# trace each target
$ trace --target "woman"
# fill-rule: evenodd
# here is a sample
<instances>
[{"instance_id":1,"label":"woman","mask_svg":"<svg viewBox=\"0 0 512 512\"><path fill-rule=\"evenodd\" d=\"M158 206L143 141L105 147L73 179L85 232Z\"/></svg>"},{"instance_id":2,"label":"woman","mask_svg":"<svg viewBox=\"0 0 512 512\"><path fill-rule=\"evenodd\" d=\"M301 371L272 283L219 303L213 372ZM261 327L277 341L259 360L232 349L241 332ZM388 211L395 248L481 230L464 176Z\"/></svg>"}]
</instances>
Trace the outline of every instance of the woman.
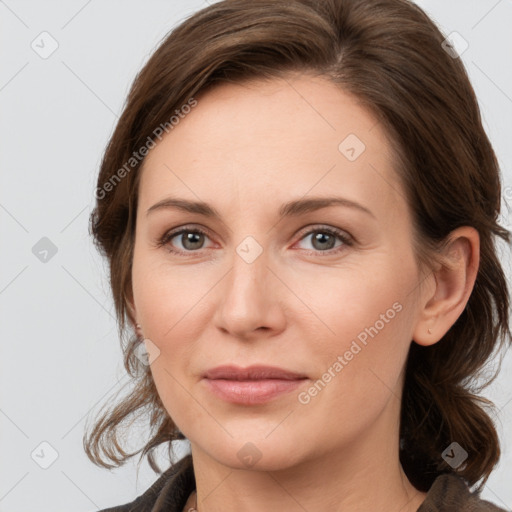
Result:
<instances>
[{"instance_id":1,"label":"woman","mask_svg":"<svg viewBox=\"0 0 512 512\"><path fill-rule=\"evenodd\" d=\"M385 510L389 511L502 510L478 496L500 456L497 432L472 381L494 350L510 342L508 289L495 247L497 237L509 241L509 233L497 223L500 207L500 181L497 160L483 128L475 96L463 66L438 29L420 8L405 0L293 0L226 0L203 9L178 26L161 44L135 80L122 115L103 158L91 223L96 243L110 263L112 289L122 334L128 334L124 364L137 384L129 396L98 421L85 441L86 454L97 464L113 468L135 454L125 452L116 437L122 422L137 413L150 419L153 434L141 451L158 473L151 451L164 442L172 454L172 440L189 439L192 453L173 465L137 501L108 510L199 511Z\"/></svg>"}]
</instances>

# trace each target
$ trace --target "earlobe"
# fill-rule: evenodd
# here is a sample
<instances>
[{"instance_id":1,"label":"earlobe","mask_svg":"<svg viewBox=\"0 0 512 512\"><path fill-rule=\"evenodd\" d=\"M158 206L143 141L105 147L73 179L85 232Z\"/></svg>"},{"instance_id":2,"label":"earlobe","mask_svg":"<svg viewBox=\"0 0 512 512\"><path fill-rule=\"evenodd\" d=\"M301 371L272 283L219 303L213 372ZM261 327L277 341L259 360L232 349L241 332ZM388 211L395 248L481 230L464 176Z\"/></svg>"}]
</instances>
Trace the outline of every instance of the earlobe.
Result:
<instances>
[{"instance_id":1,"label":"earlobe","mask_svg":"<svg viewBox=\"0 0 512 512\"><path fill-rule=\"evenodd\" d=\"M478 230L468 226L463 226L451 232L448 241L443 250L441 264L433 273L433 280L435 285L424 292L420 304L421 309L418 313L418 318L413 335L414 342L426 346L432 345L439 341L453 325L462 313L472 292L478 271L480 248Z\"/></svg>"}]
</instances>

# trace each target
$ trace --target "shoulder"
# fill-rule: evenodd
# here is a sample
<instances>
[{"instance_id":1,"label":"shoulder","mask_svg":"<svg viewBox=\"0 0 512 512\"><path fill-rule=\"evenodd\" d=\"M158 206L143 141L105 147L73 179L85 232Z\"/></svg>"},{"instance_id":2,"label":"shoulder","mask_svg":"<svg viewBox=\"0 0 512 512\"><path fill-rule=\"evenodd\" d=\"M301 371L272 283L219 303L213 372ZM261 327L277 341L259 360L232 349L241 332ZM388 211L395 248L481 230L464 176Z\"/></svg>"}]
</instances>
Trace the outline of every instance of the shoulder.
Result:
<instances>
[{"instance_id":1,"label":"shoulder","mask_svg":"<svg viewBox=\"0 0 512 512\"><path fill-rule=\"evenodd\" d=\"M428 492L425 500L417 512L461 512L465 511L472 512L507 512L507 511L488 501L481 499L479 493L471 491L465 479L458 475L450 473L448 474L443 474L437 477Z\"/></svg>"},{"instance_id":2,"label":"shoulder","mask_svg":"<svg viewBox=\"0 0 512 512\"><path fill-rule=\"evenodd\" d=\"M153 484L150 488L132 502L101 510L97 512L159 512L160 510L168 512L181 511L189 495L195 487L195 480L193 472L192 459L190 454L170 466Z\"/></svg>"}]
</instances>

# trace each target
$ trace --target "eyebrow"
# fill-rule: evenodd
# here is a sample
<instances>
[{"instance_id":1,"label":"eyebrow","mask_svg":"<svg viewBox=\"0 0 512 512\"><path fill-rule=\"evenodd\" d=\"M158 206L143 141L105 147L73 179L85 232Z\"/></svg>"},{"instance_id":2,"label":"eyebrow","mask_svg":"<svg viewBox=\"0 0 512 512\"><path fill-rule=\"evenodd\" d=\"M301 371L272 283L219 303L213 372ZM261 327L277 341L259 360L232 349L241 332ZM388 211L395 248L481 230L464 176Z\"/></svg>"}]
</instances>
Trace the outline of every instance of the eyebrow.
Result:
<instances>
[{"instance_id":1,"label":"eyebrow","mask_svg":"<svg viewBox=\"0 0 512 512\"><path fill-rule=\"evenodd\" d=\"M279 216L280 218L297 216L331 206L339 206L356 209L367 214L375 219L375 215L366 207L356 202L340 197L310 197L291 201L282 205L279 210ZM216 209L207 203L199 201L193 201L169 197L158 202L149 208L146 213L147 216L150 212L162 209L176 209L191 213L195 213L207 217L221 219L222 217Z\"/></svg>"}]
</instances>

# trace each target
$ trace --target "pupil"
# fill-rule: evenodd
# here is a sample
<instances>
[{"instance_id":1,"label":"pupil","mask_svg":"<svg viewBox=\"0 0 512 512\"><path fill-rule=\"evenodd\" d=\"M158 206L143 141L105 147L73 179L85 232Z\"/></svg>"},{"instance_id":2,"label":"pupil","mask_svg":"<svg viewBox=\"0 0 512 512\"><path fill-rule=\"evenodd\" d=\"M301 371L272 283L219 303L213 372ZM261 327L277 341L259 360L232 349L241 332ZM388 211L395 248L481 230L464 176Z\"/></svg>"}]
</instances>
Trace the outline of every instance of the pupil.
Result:
<instances>
[{"instance_id":1,"label":"pupil","mask_svg":"<svg viewBox=\"0 0 512 512\"><path fill-rule=\"evenodd\" d=\"M187 233L189 234L184 234L182 240L183 246L188 249L195 249L200 248L193 245L196 244L201 245L202 239L204 235L200 233ZM188 245L192 243L192 246Z\"/></svg>"},{"instance_id":2,"label":"pupil","mask_svg":"<svg viewBox=\"0 0 512 512\"><path fill-rule=\"evenodd\" d=\"M320 245L320 247L316 247L315 244L316 242L320 242L320 244L325 243L327 238L327 242L329 242L329 237L330 239L331 244L326 244L328 245L327 249L329 249L333 247L332 243L333 239L332 235L318 232L320 233L315 234L313 238L313 245L318 249L326 249L325 244L324 246Z\"/></svg>"}]
</instances>

